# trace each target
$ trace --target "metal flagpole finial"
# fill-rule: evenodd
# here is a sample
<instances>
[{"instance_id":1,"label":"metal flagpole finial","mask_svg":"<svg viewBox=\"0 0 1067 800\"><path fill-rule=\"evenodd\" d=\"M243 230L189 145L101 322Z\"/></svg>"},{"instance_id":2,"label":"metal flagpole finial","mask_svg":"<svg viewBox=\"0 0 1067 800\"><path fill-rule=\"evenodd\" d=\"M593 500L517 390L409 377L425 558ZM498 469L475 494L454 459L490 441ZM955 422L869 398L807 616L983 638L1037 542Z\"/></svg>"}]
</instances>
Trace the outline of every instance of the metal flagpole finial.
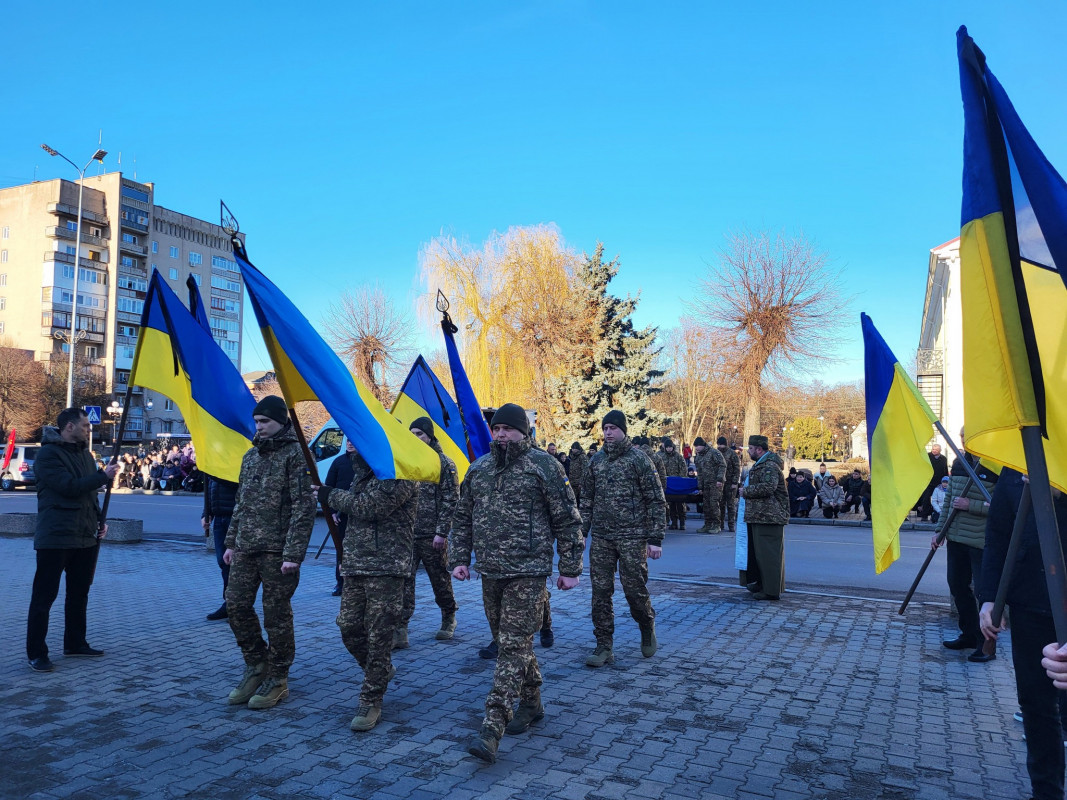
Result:
<instances>
[{"instance_id":1,"label":"metal flagpole finial","mask_svg":"<svg viewBox=\"0 0 1067 800\"><path fill-rule=\"evenodd\" d=\"M450 304L448 300L441 290L439 289L437 293L436 306L437 310L443 314L447 313L450 306Z\"/></svg>"},{"instance_id":2,"label":"metal flagpole finial","mask_svg":"<svg viewBox=\"0 0 1067 800\"><path fill-rule=\"evenodd\" d=\"M232 239L239 232L239 223L224 202L220 199L220 225Z\"/></svg>"}]
</instances>

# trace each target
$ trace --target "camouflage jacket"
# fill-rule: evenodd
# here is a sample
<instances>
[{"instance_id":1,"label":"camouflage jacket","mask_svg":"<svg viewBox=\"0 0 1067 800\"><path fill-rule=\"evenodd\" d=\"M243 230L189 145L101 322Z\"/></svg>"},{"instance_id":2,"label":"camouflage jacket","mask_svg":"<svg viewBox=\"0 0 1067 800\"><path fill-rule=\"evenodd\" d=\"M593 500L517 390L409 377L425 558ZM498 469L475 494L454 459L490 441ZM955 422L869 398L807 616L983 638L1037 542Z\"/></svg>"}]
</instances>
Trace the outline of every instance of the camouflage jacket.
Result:
<instances>
[{"instance_id":1,"label":"camouflage jacket","mask_svg":"<svg viewBox=\"0 0 1067 800\"><path fill-rule=\"evenodd\" d=\"M582 483L585 475L589 468L589 458L584 451L577 452L572 450L569 455L570 459L570 467L569 478L572 488L581 491Z\"/></svg>"},{"instance_id":2,"label":"camouflage jacket","mask_svg":"<svg viewBox=\"0 0 1067 800\"><path fill-rule=\"evenodd\" d=\"M652 463L658 476L662 487L665 488L666 484L666 472L665 463L662 454L655 450L650 445L644 444L639 447L648 457Z\"/></svg>"},{"instance_id":3,"label":"camouflage jacket","mask_svg":"<svg viewBox=\"0 0 1067 800\"><path fill-rule=\"evenodd\" d=\"M449 547L450 566L470 565L472 549L477 560L476 569L490 579L546 576L552 573L553 541L559 553L559 574L573 578L582 574L584 543L581 533L581 522L573 494L562 467L557 460L545 452L532 449L528 438L503 447L493 442L491 452L475 461L465 475L453 519Z\"/></svg>"},{"instance_id":4,"label":"camouflage jacket","mask_svg":"<svg viewBox=\"0 0 1067 800\"><path fill-rule=\"evenodd\" d=\"M696 468L700 485L721 483L725 484L726 462L723 456L716 448L705 446L704 451L694 455L694 464Z\"/></svg>"},{"instance_id":5,"label":"camouflage jacket","mask_svg":"<svg viewBox=\"0 0 1067 800\"><path fill-rule=\"evenodd\" d=\"M451 520L458 498L458 483L455 463L443 453L439 443L433 440L430 445L438 454L441 462L440 483L418 482L418 509L415 522L414 537L419 540L438 536L447 539L450 528Z\"/></svg>"},{"instance_id":6,"label":"camouflage jacket","mask_svg":"<svg viewBox=\"0 0 1067 800\"><path fill-rule=\"evenodd\" d=\"M664 461L666 476L671 477L687 477L688 469L685 459L676 449L671 455L665 452L661 454Z\"/></svg>"},{"instance_id":7,"label":"camouflage jacket","mask_svg":"<svg viewBox=\"0 0 1067 800\"><path fill-rule=\"evenodd\" d=\"M740 458L736 452L731 448L727 448L726 451L719 450L720 454L724 456L726 467L724 483L724 490L737 486L740 480L740 473L741 469Z\"/></svg>"},{"instance_id":8,"label":"camouflage jacket","mask_svg":"<svg viewBox=\"0 0 1067 800\"><path fill-rule=\"evenodd\" d=\"M252 446L243 457L235 506L226 537L226 548L246 553L280 552L286 562L301 563L304 559L315 519L315 503L310 493L311 479L304 456L291 425L287 425L273 437L264 439L256 435Z\"/></svg>"},{"instance_id":9,"label":"camouflage jacket","mask_svg":"<svg viewBox=\"0 0 1067 800\"><path fill-rule=\"evenodd\" d=\"M580 491L583 532L588 535L590 530L601 539L640 539L657 546L661 545L666 524L664 492L654 468L644 453L626 438L621 442L608 444L592 458Z\"/></svg>"},{"instance_id":10,"label":"camouflage jacket","mask_svg":"<svg viewBox=\"0 0 1067 800\"><path fill-rule=\"evenodd\" d=\"M348 521L343 543L343 554L340 572L342 576L385 576L406 577L410 574L417 512L419 484L413 481L377 478L359 452L348 454L355 474L350 490L320 487L320 499L325 499L329 506L348 516Z\"/></svg>"},{"instance_id":11,"label":"camouflage jacket","mask_svg":"<svg viewBox=\"0 0 1067 800\"><path fill-rule=\"evenodd\" d=\"M745 503L745 512L744 521L751 524L784 525L789 521L789 498L783 471L784 463L776 453L768 452L749 469L748 484L744 491Z\"/></svg>"}]
</instances>

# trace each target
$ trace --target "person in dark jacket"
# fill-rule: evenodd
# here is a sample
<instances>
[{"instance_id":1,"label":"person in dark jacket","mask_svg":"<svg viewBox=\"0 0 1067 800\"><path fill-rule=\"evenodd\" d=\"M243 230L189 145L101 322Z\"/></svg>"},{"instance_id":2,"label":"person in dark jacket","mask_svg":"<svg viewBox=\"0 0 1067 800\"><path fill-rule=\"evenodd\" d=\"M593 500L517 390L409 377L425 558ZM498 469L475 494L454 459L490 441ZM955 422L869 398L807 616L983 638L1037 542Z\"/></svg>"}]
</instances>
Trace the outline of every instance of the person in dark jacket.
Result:
<instances>
[{"instance_id":1,"label":"person in dark jacket","mask_svg":"<svg viewBox=\"0 0 1067 800\"><path fill-rule=\"evenodd\" d=\"M1042 649L1057 638L1034 515L1031 511L1024 527L1018 552L1011 568L1006 600L1011 610L1011 648L1019 703L1022 713L1027 751L1027 767L1032 787L1032 796L1038 800L1064 797L1065 762L1057 689L1042 665ZM980 624L984 638L995 640L1003 628L992 624L992 609L1007 557L1007 550L1021 498L1024 476L1005 467L1001 472L988 510L984 554L978 592L981 601ZM1061 547L1067 552L1067 496L1054 491L1056 516Z\"/></svg>"},{"instance_id":2,"label":"person in dark jacket","mask_svg":"<svg viewBox=\"0 0 1067 800\"><path fill-rule=\"evenodd\" d=\"M788 488L790 511L790 517L796 518L801 517L809 517L817 495L815 488L804 473L797 473L793 479L789 481Z\"/></svg>"},{"instance_id":3,"label":"person in dark jacket","mask_svg":"<svg viewBox=\"0 0 1067 800\"><path fill-rule=\"evenodd\" d=\"M173 458L167 462L163 470L160 483L160 488L167 491L176 491L180 489L183 478L178 460Z\"/></svg>"},{"instance_id":4,"label":"person in dark jacket","mask_svg":"<svg viewBox=\"0 0 1067 800\"><path fill-rule=\"evenodd\" d=\"M324 482L325 486L347 491L352 485L355 476L350 456L355 450L354 444L346 438L346 454L335 458L331 463ZM348 523L348 515L326 507L323 512L331 514L338 531L339 539L343 542ZM343 589L343 579L341 572L342 553L338 552L336 556L334 596L341 597Z\"/></svg>"},{"instance_id":5,"label":"person in dark jacket","mask_svg":"<svg viewBox=\"0 0 1067 800\"><path fill-rule=\"evenodd\" d=\"M862 506L868 521L870 517L870 494L868 482L864 480L860 471L856 468L848 478L844 479L841 484L845 494L845 506L844 511L848 512L854 510L858 512Z\"/></svg>"},{"instance_id":6,"label":"person in dark jacket","mask_svg":"<svg viewBox=\"0 0 1067 800\"><path fill-rule=\"evenodd\" d=\"M93 579L101 539L108 531L101 519L96 493L114 478L119 469L116 462L98 470L87 447L92 428L84 410L70 407L59 414L56 428L46 427L35 464L38 510L34 543L37 565L33 583L27 625L26 650L30 668L37 672L50 672L55 668L48 656L46 641L51 607L58 595L60 579L66 573L64 656L103 656L103 651L90 647L86 638L88 593Z\"/></svg>"},{"instance_id":7,"label":"person in dark jacket","mask_svg":"<svg viewBox=\"0 0 1067 800\"><path fill-rule=\"evenodd\" d=\"M152 490L159 490L160 488L164 470L164 465L161 459L157 456L153 461L149 470L149 481L146 488Z\"/></svg>"},{"instance_id":8,"label":"person in dark jacket","mask_svg":"<svg viewBox=\"0 0 1067 800\"><path fill-rule=\"evenodd\" d=\"M230 565L223 560L225 549L225 541L236 501L238 484L208 475L204 475L205 481L202 523L205 533L212 535L217 561L222 575L223 587L223 602L219 609L207 615L207 619L214 621L228 618L225 600L225 592L229 581Z\"/></svg>"},{"instance_id":9,"label":"person in dark jacket","mask_svg":"<svg viewBox=\"0 0 1067 800\"><path fill-rule=\"evenodd\" d=\"M933 507L930 501L933 490L940 485L942 478L949 475L949 468L947 458L942 454L940 445L934 443L928 456L933 470L933 476L918 502L919 514L922 521L926 522L933 512Z\"/></svg>"}]
</instances>

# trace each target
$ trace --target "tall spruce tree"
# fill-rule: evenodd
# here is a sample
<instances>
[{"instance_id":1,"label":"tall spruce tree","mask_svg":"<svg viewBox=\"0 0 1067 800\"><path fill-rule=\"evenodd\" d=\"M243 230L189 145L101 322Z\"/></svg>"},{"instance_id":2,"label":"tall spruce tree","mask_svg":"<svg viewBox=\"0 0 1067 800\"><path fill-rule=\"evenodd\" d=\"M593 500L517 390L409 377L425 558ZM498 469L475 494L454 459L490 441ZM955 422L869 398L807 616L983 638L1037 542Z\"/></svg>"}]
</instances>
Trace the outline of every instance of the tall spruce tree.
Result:
<instances>
[{"instance_id":1,"label":"tall spruce tree","mask_svg":"<svg viewBox=\"0 0 1067 800\"><path fill-rule=\"evenodd\" d=\"M576 279L584 307L574 347L567 359L565 376L553 382L552 395L555 400L552 416L557 439L562 442L577 440L587 443L600 437L600 423L608 411L614 408L621 410L628 418L628 433L632 436L658 430L670 420L665 415L650 408L649 399L661 389L653 384L664 374L654 366L659 349L655 345L657 327L635 329L632 319L639 298L620 298L608 292L609 284L618 272L618 257L605 264L603 260L603 244L598 242L592 257L587 255Z\"/></svg>"}]
</instances>

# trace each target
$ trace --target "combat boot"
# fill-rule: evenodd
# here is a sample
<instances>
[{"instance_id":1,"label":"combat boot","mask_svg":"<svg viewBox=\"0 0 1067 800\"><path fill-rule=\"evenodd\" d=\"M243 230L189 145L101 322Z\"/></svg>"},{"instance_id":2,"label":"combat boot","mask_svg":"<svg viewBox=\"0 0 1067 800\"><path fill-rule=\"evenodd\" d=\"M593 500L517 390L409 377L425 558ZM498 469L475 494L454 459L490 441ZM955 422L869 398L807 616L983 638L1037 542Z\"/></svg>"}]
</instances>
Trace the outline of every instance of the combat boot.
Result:
<instances>
[{"instance_id":1,"label":"combat boot","mask_svg":"<svg viewBox=\"0 0 1067 800\"><path fill-rule=\"evenodd\" d=\"M442 621L440 630L435 635L435 639L443 641L452 639L457 625L454 612L442 612Z\"/></svg>"},{"instance_id":2,"label":"combat boot","mask_svg":"<svg viewBox=\"0 0 1067 800\"><path fill-rule=\"evenodd\" d=\"M508 724L505 730L508 735L516 735L526 732L533 723L543 719L545 714L543 705L539 700L534 704L529 705L520 703L513 718Z\"/></svg>"},{"instance_id":3,"label":"combat boot","mask_svg":"<svg viewBox=\"0 0 1067 800\"><path fill-rule=\"evenodd\" d=\"M656 636L654 622L647 628L641 628L641 637L642 641L641 646L642 655L646 658L653 656L657 650L658 644Z\"/></svg>"},{"instance_id":4,"label":"combat boot","mask_svg":"<svg viewBox=\"0 0 1067 800\"><path fill-rule=\"evenodd\" d=\"M236 688L229 693L228 703L235 705L245 705L254 694L265 679L267 668L267 662L262 662L258 664L246 666L242 679Z\"/></svg>"},{"instance_id":5,"label":"combat boot","mask_svg":"<svg viewBox=\"0 0 1067 800\"><path fill-rule=\"evenodd\" d=\"M289 695L286 678L268 678L248 701L248 708L256 710L265 710L273 707Z\"/></svg>"},{"instance_id":6,"label":"combat boot","mask_svg":"<svg viewBox=\"0 0 1067 800\"><path fill-rule=\"evenodd\" d=\"M375 727L380 718L381 712L380 706L365 704L361 704L358 709L356 715L352 720L350 724L350 729L354 731L365 732L370 730Z\"/></svg>"},{"instance_id":7,"label":"combat boot","mask_svg":"<svg viewBox=\"0 0 1067 800\"><path fill-rule=\"evenodd\" d=\"M409 647L408 628L408 624L403 624L396 629L394 633L392 649L395 650L405 649Z\"/></svg>"},{"instance_id":8,"label":"combat boot","mask_svg":"<svg viewBox=\"0 0 1067 800\"><path fill-rule=\"evenodd\" d=\"M542 627L540 634L540 642L542 647L549 648L554 645L554 633L551 627Z\"/></svg>"},{"instance_id":9,"label":"combat boot","mask_svg":"<svg viewBox=\"0 0 1067 800\"><path fill-rule=\"evenodd\" d=\"M586 660L586 665L591 667L598 668L614 662L614 657L612 648L604 645L598 645L594 651Z\"/></svg>"},{"instance_id":10,"label":"combat boot","mask_svg":"<svg viewBox=\"0 0 1067 800\"><path fill-rule=\"evenodd\" d=\"M472 755L491 764L495 763L497 759L497 752L499 744L499 739L490 731L484 727L468 748L468 752Z\"/></svg>"},{"instance_id":11,"label":"combat boot","mask_svg":"<svg viewBox=\"0 0 1067 800\"><path fill-rule=\"evenodd\" d=\"M707 524L702 527L696 530L697 533L711 533L715 532Z\"/></svg>"}]
</instances>

